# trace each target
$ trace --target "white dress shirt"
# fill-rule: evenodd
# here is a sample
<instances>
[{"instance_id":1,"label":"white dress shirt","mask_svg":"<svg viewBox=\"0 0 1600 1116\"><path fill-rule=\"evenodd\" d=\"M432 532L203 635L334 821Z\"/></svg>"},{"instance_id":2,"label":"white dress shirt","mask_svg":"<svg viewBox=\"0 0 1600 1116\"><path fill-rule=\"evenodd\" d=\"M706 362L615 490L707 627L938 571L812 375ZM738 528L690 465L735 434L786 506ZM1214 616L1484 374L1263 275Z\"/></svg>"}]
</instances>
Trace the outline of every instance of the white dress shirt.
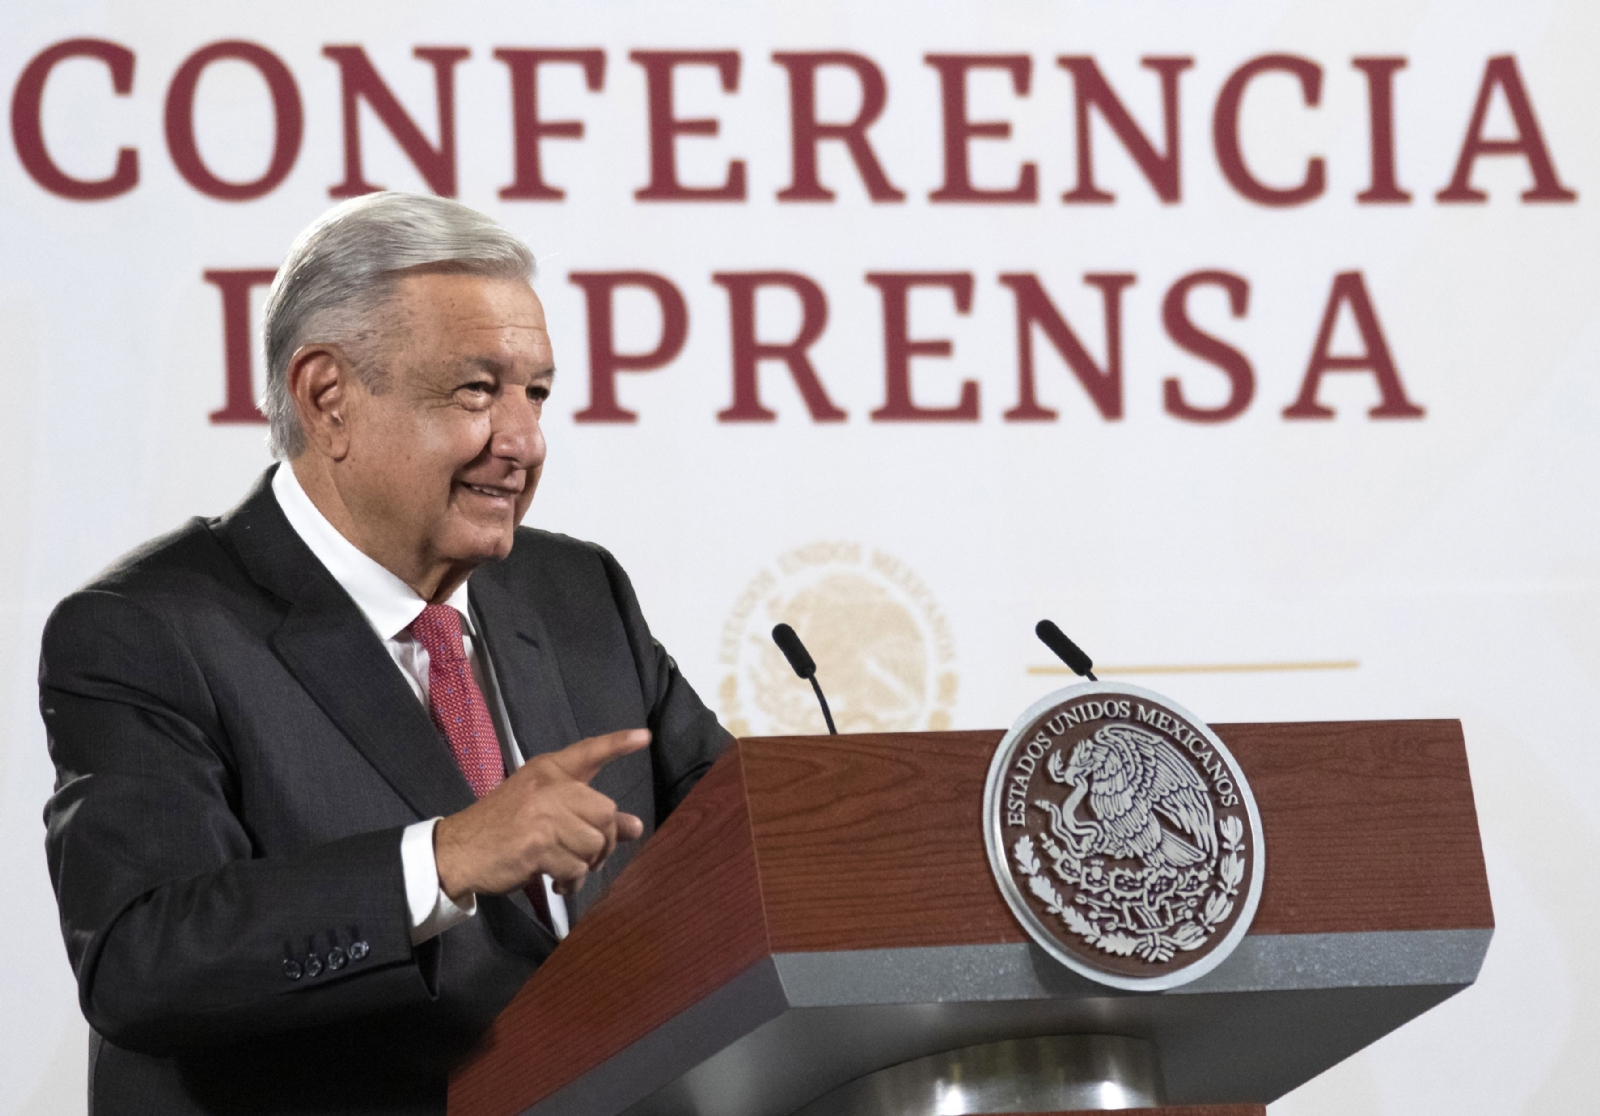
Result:
<instances>
[{"instance_id":1,"label":"white dress shirt","mask_svg":"<svg viewBox=\"0 0 1600 1116\"><path fill-rule=\"evenodd\" d=\"M341 535L305 493L288 461L278 467L272 482L273 493L292 528L356 603L425 709L428 704L429 656L425 647L412 636L408 628L428 604L404 582ZM409 825L402 834L401 853L413 944L419 944L476 915L476 896L470 896L464 907L453 902L439 883L432 835L439 817ZM514 769L525 761L514 737L486 646L480 649L465 582L445 602L462 614L463 648ZM542 877L554 932L564 938L568 929L568 912L563 898L553 891L549 877Z\"/></svg>"}]
</instances>

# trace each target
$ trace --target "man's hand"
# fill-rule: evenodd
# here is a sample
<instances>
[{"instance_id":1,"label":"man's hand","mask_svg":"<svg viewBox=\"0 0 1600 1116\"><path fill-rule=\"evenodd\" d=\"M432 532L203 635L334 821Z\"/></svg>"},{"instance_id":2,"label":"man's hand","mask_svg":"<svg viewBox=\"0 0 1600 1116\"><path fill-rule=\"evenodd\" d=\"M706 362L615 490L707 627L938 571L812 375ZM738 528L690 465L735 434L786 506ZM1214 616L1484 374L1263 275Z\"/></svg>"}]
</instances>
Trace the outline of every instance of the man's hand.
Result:
<instances>
[{"instance_id":1,"label":"man's hand","mask_svg":"<svg viewBox=\"0 0 1600 1116\"><path fill-rule=\"evenodd\" d=\"M452 900L460 901L468 894L502 894L517 890L541 874L548 874L561 894L572 894L582 887L588 873L600 868L619 840L635 840L644 832L639 817L618 811L614 801L587 785L606 763L648 746L650 731L639 728L586 739L557 752L535 757L471 807L439 821L433 834L439 883Z\"/></svg>"}]
</instances>

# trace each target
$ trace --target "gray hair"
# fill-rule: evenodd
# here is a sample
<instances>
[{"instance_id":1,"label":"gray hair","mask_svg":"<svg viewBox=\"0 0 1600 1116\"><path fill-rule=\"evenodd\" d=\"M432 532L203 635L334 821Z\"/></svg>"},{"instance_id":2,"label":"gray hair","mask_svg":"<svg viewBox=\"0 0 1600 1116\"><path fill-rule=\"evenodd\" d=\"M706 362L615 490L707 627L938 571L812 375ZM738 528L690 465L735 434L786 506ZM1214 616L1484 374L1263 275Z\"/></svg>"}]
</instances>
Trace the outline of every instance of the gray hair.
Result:
<instances>
[{"instance_id":1,"label":"gray hair","mask_svg":"<svg viewBox=\"0 0 1600 1116\"><path fill-rule=\"evenodd\" d=\"M348 200L326 212L296 238L268 293L263 328L267 375L262 408L269 421L268 445L275 457L293 459L306 449L306 440L288 384L288 367L295 352L311 342L339 343L356 350L380 331L372 320L392 296L402 273L433 270L531 282L535 258L521 241L490 218L451 199L396 192L380 192ZM381 382L381 374L358 352L350 353L359 374L370 388Z\"/></svg>"}]
</instances>

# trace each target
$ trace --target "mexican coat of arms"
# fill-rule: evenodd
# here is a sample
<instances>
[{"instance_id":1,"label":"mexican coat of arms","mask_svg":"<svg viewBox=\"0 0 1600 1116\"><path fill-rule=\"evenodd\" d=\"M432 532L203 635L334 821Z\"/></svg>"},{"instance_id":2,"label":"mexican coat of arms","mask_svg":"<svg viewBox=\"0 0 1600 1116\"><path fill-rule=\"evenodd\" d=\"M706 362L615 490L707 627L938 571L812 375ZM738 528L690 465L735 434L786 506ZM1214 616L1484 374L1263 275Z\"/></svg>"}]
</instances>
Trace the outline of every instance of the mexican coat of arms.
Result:
<instances>
[{"instance_id":1,"label":"mexican coat of arms","mask_svg":"<svg viewBox=\"0 0 1600 1116\"><path fill-rule=\"evenodd\" d=\"M990 766L985 802L985 835L991 865L1008 904L1035 941L1069 967L1099 982L1119 988L1157 990L1188 983L1219 964L1245 935L1258 902L1264 870L1261 824L1252 794L1235 760L1212 729L1169 700L1139 687L1095 681L1056 692L1028 709L1002 741Z\"/></svg>"}]
</instances>

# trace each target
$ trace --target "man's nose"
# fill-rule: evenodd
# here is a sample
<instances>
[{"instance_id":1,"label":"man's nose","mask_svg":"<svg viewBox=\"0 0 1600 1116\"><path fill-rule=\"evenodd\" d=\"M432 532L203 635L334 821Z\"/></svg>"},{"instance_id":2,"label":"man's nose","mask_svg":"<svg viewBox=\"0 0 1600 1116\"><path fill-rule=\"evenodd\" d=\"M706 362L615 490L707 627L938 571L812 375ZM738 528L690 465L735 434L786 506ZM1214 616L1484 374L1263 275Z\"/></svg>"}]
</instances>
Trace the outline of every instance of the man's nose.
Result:
<instances>
[{"instance_id":1,"label":"man's nose","mask_svg":"<svg viewBox=\"0 0 1600 1116\"><path fill-rule=\"evenodd\" d=\"M507 392L495 409L494 428L491 437L491 451L495 456L513 461L521 468L534 468L542 464L545 454L545 442L540 428L538 411L535 404L520 392Z\"/></svg>"}]
</instances>

